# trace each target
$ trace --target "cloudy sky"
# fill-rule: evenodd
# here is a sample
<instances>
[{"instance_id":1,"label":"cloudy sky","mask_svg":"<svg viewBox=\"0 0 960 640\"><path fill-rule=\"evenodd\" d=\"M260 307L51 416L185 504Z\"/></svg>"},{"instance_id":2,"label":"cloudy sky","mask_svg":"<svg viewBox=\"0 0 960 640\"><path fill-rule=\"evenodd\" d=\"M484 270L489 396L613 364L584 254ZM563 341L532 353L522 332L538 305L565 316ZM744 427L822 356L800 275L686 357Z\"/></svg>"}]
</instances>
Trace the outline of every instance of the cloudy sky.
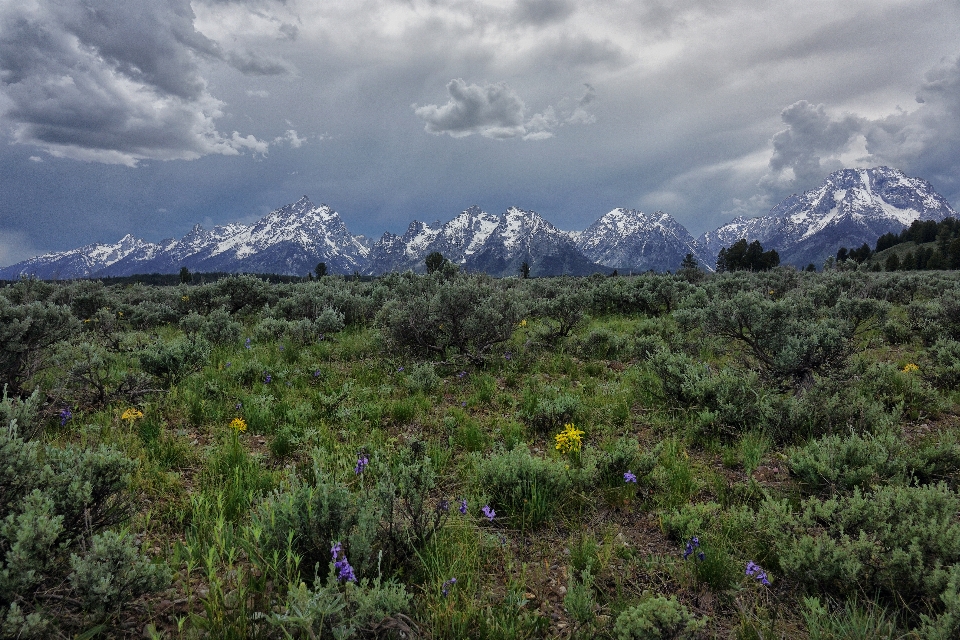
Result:
<instances>
[{"instance_id":1,"label":"cloudy sky","mask_svg":"<svg viewBox=\"0 0 960 640\"><path fill-rule=\"evenodd\" d=\"M402 232L411 219L446 221L473 203L494 214L514 205L537 211L562 229L581 229L615 206L667 211L696 235L741 215L761 215L788 194L815 187L827 173L841 167L887 164L928 180L955 206L960 197L960 3L935 0L439 0L0 0L0 265L92 242L114 242L128 232L151 241L185 234L191 226L253 220L305 194L338 210L352 232L377 237L385 231Z\"/></svg>"}]
</instances>

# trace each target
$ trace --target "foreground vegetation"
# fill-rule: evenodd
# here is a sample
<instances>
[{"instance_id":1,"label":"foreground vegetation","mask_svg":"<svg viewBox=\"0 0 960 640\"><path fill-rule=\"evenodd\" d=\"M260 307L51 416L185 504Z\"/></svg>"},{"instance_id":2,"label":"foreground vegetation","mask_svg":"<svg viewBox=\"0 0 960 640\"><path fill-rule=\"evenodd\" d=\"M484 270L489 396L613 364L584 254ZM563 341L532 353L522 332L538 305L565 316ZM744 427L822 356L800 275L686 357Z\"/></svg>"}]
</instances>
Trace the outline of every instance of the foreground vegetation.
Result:
<instances>
[{"instance_id":1,"label":"foreground vegetation","mask_svg":"<svg viewBox=\"0 0 960 640\"><path fill-rule=\"evenodd\" d=\"M247 276L166 287L23 281L0 290L0 374L6 387L0 417L0 637L306 638L393 637L456 638L954 638L960 636L960 421L960 278L952 273L799 272L783 268L707 276L689 267L679 275L503 280L459 274L447 265L428 275L389 275L367 283L326 276L312 282L272 284Z\"/></svg>"}]
</instances>

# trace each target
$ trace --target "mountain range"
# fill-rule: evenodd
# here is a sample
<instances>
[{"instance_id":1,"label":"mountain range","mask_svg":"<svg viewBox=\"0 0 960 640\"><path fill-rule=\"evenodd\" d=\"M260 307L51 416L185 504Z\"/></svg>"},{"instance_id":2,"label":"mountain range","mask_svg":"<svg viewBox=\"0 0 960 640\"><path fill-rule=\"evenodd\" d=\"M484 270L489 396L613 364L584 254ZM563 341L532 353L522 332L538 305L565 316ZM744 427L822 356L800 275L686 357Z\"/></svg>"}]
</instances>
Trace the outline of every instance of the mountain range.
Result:
<instances>
[{"instance_id":1,"label":"mountain range","mask_svg":"<svg viewBox=\"0 0 960 640\"><path fill-rule=\"evenodd\" d=\"M403 236L385 232L376 242L350 233L338 213L325 204L315 205L306 196L268 214L253 225L233 223L206 230L197 224L185 237L152 243L127 235L114 244L94 244L67 251L43 255L0 269L0 279L10 280L29 275L48 280L178 272L182 267L201 272L254 272L305 275L323 261L329 273L374 275L393 271L424 270L425 257L435 251L468 271L481 271L497 276L516 275L525 261L532 275L585 275L596 273L676 270L689 252L706 268L714 266L719 250L743 238L777 250L783 263L805 266L809 261L818 264L841 248L873 244L882 233L898 232L915 220L940 220L957 214L928 182L885 166L868 169L846 169L830 174L819 188L786 198L766 216L750 219L738 218L696 239L668 213L618 208L606 213L582 232L561 231L537 213L513 207L496 216L473 206L445 223L412 221Z\"/></svg>"}]
</instances>

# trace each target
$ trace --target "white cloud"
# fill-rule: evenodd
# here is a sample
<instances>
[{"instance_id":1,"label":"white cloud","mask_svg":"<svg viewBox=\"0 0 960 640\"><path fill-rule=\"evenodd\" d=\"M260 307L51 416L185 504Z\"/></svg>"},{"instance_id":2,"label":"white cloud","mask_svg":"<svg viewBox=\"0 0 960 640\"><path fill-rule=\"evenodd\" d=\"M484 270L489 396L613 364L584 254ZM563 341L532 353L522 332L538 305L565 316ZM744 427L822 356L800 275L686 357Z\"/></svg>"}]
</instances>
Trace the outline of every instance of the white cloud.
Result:
<instances>
[{"instance_id":1,"label":"white cloud","mask_svg":"<svg viewBox=\"0 0 960 640\"><path fill-rule=\"evenodd\" d=\"M208 154L235 155L246 149L264 153L267 145L251 136L226 136L218 132L215 121L223 116L224 103L210 94L198 67L201 60L218 60L221 56L218 46L193 28L193 13L187 0L134 0L104 4L92 12L82 3L64 3L43 0L29 5L8 5L0 11L0 75L8 105L5 116L13 125L13 141L36 146L57 157L133 166L142 160L195 159Z\"/></svg>"},{"instance_id":2,"label":"white cloud","mask_svg":"<svg viewBox=\"0 0 960 640\"><path fill-rule=\"evenodd\" d=\"M440 106L433 104L421 106L413 105L414 113L424 121L427 132L439 135L445 133L457 139L475 134L494 139L521 138L525 140L541 140L553 137L553 130L562 124L573 123L589 124L596 120L584 109L593 99L593 88L589 88L589 99L583 98L560 120L552 106L527 118L525 104L518 94L505 83L467 84L461 77L447 83L447 90L450 97L446 104ZM565 108L562 100L560 108Z\"/></svg>"}]
</instances>

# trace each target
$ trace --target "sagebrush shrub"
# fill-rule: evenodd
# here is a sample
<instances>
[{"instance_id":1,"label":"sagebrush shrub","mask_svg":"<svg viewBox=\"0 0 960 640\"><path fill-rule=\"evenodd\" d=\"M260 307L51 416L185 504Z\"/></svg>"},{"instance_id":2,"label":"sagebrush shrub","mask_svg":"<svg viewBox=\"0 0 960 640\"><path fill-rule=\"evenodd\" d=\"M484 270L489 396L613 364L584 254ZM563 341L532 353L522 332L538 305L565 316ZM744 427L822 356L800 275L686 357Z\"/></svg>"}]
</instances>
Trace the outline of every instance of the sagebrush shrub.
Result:
<instances>
[{"instance_id":1,"label":"sagebrush shrub","mask_svg":"<svg viewBox=\"0 0 960 640\"><path fill-rule=\"evenodd\" d=\"M0 637L25 637L45 633L57 625L69 627L71 617L81 613L97 618L115 612L138 595L164 587L169 576L165 566L156 566L141 558L129 541L105 529L123 521L128 514L126 493L135 463L113 449L102 446L96 449L58 448L20 439L14 425L0 427L0 622Z\"/></svg>"},{"instance_id":2,"label":"sagebrush shrub","mask_svg":"<svg viewBox=\"0 0 960 640\"><path fill-rule=\"evenodd\" d=\"M914 610L940 610L939 596L947 589L951 574L951 566L960 563L960 525L955 518L960 506L960 498L944 484L921 486L880 486L871 491L853 490L852 494L825 499L814 497L806 499L795 510L787 501L765 500L758 513L758 526L767 533L781 572L815 592L847 596L863 593L877 594L886 602L899 606L904 604Z\"/></svg>"},{"instance_id":3,"label":"sagebrush shrub","mask_svg":"<svg viewBox=\"0 0 960 640\"><path fill-rule=\"evenodd\" d=\"M707 618L697 618L673 596L667 597L656 595L645 594L645 598L640 604L629 607L619 614L614 624L613 633L618 640L663 640L669 638L675 640L689 640L695 637L696 632L707 624Z\"/></svg>"},{"instance_id":4,"label":"sagebrush shrub","mask_svg":"<svg viewBox=\"0 0 960 640\"><path fill-rule=\"evenodd\" d=\"M206 361L209 356L210 348L209 343L201 338L196 338L177 337L170 341L159 341L139 354L141 368L146 372L158 378L167 388L189 373L200 368Z\"/></svg>"},{"instance_id":5,"label":"sagebrush shrub","mask_svg":"<svg viewBox=\"0 0 960 640\"><path fill-rule=\"evenodd\" d=\"M489 496L491 506L517 526L525 528L537 528L557 515L563 506L572 485L572 479L563 460L553 460L534 457L526 446L520 445L510 451L495 453L486 458L478 459L476 481L478 489Z\"/></svg>"},{"instance_id":6,"label":"sagebrush shrub","mask_svg":"<svg viewBox=\"0 0 960 640\"><path fill-rule=\"evenodd\" d=\"M11 303L6 297L0 296L0 384L9 385L12 392L19 392L22 381L44 368L42 353L45 349L76 332L80 325L68 307L41 302L34 302L19 305Z\"/></svg>"},{"instance_id":7,"label":"sagebrush shrub","mask_svg":"<svg viewBox=\"0 0 960 640\"><path fill-rule=\"evenodd\" d=\"M563 425L574 421L581 408L581 403L579 397L548 385L539 386L535 385L524 389L518 413L520 418L537 431L543 433L559 430Z\"/></svg>"}]
</instances>

